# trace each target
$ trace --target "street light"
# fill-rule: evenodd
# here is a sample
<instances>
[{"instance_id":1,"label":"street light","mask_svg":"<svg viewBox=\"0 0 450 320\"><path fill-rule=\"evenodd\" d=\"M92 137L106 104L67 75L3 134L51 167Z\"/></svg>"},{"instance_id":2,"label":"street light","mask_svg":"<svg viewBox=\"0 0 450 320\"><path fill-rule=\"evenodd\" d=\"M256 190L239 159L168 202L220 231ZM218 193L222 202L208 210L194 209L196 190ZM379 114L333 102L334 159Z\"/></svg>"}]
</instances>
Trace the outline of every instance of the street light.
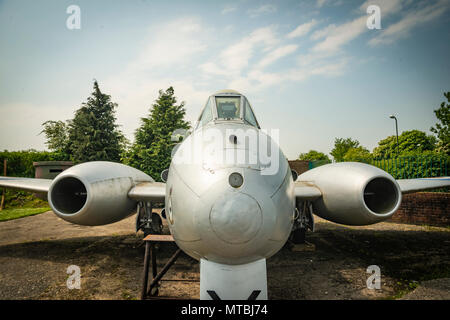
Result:
<instances>
[{"instance_id":1,"label":"street light","mask_svg":"<svg viewBox=\"0 0 450 320\"><path fill-rule=\"evenodd\" d=\"M398 136L398 129L397 118L393 115L388 116L390 117L390 118L395 120L396 130L396 135L397 151L397 156L399 155L399 151Z\"/></svg>"}]
</instances>

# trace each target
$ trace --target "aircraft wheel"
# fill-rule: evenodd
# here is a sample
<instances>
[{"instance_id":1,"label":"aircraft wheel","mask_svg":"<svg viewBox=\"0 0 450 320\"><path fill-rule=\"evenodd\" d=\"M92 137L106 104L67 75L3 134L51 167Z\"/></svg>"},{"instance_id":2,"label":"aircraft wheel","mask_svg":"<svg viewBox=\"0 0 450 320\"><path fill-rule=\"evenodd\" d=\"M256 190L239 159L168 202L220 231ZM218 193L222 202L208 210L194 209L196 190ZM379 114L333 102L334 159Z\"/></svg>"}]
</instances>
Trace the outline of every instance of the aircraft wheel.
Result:
<instances>
[{"instance_id":1,"label":"aircraft wheel","mask_svg":"<svg viewBox=\"0 0 450 320\"><path fill-rule=\"evenodd\" d=\"M306 237L306 229L302 228L301 228L294 230L291 235L291 242L295 244L298 244L305 243Z\"/></svg>"},{"instance_id":2,"label":"aircraft wheel","mask_svg":"<svg viewBox=\"0 0 450 320\"><path fill-rule=\"evenodd\" d=\"M152 214L152 229L155 234L161 234L162 232L162 220L159 214L158 214L154 212Z\"/></svg>"}]
</instances>

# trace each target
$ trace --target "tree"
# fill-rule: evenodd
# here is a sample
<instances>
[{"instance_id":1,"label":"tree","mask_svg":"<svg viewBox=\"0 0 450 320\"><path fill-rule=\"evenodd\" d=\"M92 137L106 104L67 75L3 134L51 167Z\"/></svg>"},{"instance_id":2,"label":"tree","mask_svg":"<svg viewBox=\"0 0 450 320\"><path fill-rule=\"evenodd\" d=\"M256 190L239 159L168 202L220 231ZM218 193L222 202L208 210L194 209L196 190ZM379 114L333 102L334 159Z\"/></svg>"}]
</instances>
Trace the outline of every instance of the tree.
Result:
<instances>
[{"instance_id":1,"label":"tree","mask_svg":"<svg viewBox=\"0 0 450 320\"><path fill-rule=\"evenodd\" d=\"M75 113L74 119L68 122L68 149L74 162L99 161L108 161L119 162L121 155L125 148L126 140L116 124L115 111L117 104L112 102L110 96L101 92L97 82L98 81L94 81L94 91L88 99Z\"/></svg>"},{"instance_id":2,"label":"tree","mask_svg":"<svg viewBox=\"0 0 450 320\"><path fill-rule=\"evenodd\" d=\"M336 162L344 161L344 157L348 150L352 148L358 148L360 144L359 141L349 138L343 139L345 138L336 138L335 140L334 147L330 153Z\"/></svg>"},{"instance_id":3,"label":"tree","mask_svg":"<svg viewBox=\"0 0 450 320\"><path fill-rule=\"evenodd\" d=\"M350 148L346 153L343 158L344 161L356 161L360 162L360 161L364 162L368 162L372 159L372 155L369 150L361 146L354 148Z\"/></svg>"},{"instance_id":4,"label":"tree","mask_svg":"<svg viewBox=\"0 0 450 320\"><path fill-rule=\"evenodd\" d=\"M434 151L436 144L436 139L433 135L428 135L424 132L419 130L412 130L408 131L404 131L398 138L398 143L399 155L423 154L429 151ZM373 153L374 158L395 158L397 155L397 149L396 136L390 136L378 142L378 147L374 148Z\"/></svg>"},{"instance_id":5,"label":"tree","mask_svg":"<svg viewBox=\"0 0 450 320\"><path fill-rule=\"evenodd\" d=\"M174 89L170 86L165 92L160 89L158 98L152 106L147 118L141 118L141 126L135 131L135 141L125 159L125 163L145 172L156 180L160 180L160 173L165 169L169 167L171 160L171 152L176 143L171 140L173 132L178 129L189 130L190 124L184 120L185 112L184 101L177 105L177 100L174 94Z\"/></svg>"},{"instance_id":6,"label":"tree","mask_svg":"<svg viewBox=\"0 0 450 320\"><path fill-rule=\"evenodd\" d=\"M50 120L43 123L44 129L40 132L45 134L47 139L46 144L50 150L54 151L58 153L63 154L69 159L69 155L68 144L69 143L68 136L68 129L66 123L62 121L54 121Z\"/></svg>"},{"instance_id":7,"label":"tree","mask_svg":"<svg viewBox=\"0 0 450 320\"><path fill-rule=\"evenodd\" d=\"M435 133L439 140L436 147L436 151L450 155L450 92L444 93L444 95L447 99L447 104L445 101L441 103L440 109L433 110L436 116L440 123L436 123L435 127L431 127L431 132Z\"/></svg>"},{"instance_id":8,"label":"tree","mask_svg":"<svg viewBox=\"0 0 450 320\"><path fill-rule=\"evenodd\" d=\"M321 152L319 152L315 150L311 150L307 153L302 153L300 154L298 159L301 160L312 161L325 160L330 161L329 157L325 154Z\"/></svg>"}]
</instances>

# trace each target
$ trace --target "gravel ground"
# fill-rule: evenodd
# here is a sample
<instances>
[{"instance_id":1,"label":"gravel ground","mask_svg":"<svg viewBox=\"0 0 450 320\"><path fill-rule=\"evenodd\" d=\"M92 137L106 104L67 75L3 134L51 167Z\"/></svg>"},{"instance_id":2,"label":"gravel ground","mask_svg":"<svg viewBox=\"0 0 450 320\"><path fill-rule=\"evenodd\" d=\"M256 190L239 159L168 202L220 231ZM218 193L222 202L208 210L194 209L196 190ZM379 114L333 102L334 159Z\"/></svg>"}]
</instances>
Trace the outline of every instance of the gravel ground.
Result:
<instances>
[{"instance_id":1,"label":"gravel ground","mask_svg":"<svg viewBox=\"0 0 450 320\"><path fill-rule=\"evenodd\" d=\"M307 234L307 241L312 245L292 247L288 244L267 262L269 299L275 299L414 299L450 299L450 229L391 223L387 222L365 227L345 227L316 218L316 232ZM114 224L98 227L86 227L74 225L61 220L50 211L39 215L0 223L0 299L140 299L144 249L141 233L134 233L134 216ZM165 277L159 291L162 297L199 299L199 263L183 253ZM370 274L366 271L369 265L378 265L381 271L381 288L377 290L368 290L366 282ZM79 266L81 273L81 289L68 289L66 283L69 276L66 269L71 265ZM174 243L162 243L158 248L159 268L167 261L177 248Z\"/></svg>"}]
</instances>

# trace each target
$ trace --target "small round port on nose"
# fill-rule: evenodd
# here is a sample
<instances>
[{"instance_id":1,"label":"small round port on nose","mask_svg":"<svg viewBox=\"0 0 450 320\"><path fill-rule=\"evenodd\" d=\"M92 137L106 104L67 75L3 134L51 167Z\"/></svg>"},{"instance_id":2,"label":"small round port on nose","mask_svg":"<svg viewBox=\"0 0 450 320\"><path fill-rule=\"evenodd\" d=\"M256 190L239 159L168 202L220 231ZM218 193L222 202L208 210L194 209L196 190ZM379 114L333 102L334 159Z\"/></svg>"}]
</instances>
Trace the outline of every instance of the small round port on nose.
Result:
<instances>
[{"instance_id":1,"label":"small round port on nose","mask_svg":"<svg viewBox=\"0 0 450 320\"><path fill-rule=\"evenodd\" d=\"M239 188L243 183L243 178L241 174L236 172L235 172L231 174L230 173L229 179L229 183L232 187L237 188Z\"/></svg>"}]
</instances>

